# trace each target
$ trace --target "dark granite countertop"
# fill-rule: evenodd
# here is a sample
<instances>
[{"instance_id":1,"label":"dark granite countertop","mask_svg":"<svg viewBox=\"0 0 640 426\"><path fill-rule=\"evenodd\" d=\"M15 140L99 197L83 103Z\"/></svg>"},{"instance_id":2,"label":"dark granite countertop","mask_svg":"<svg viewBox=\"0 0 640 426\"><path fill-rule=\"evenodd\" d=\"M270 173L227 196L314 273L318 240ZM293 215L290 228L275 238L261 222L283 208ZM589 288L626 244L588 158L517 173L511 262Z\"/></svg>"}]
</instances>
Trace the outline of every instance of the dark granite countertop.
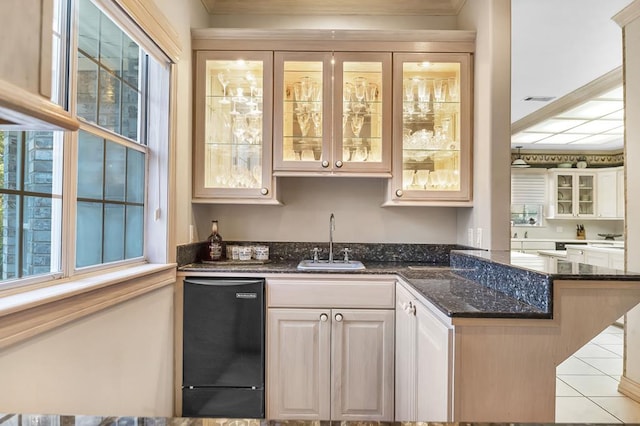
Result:
<instances>
[{"instance_id":1,"label":"dark granite countertop","mask_svg":"<svg viewBox=\"0 0 640 426\"><path fill-rule=\"evenodd\" d=\"M367 421L336 421L282 420L247 419L205 418L170 417L133 417L111 416L65 415L4 414L0 413L0 426L31 426L35 425L42 426L461 426L523 426L528 425L523 423L495 423L483 422L479 423L469 422L460 423L448 422L389 422ZM578 425L584 425L588 423L564 423L565 426ZM541 426L557 424L555 423L536 423Z\"/></svg>"},{"instance_id":2,"label":"dark granite countertop","mask_svg":"<svg viewBox=\"0 0 640 426\"><path fill-rule=\"evenodd\" d=\"M407 245L367 245L356 248L366 257L362 259L367 269L358 271L302 271L297 269L300 253L307 252L310 245L306 244L303 251L291 252L291 246L276 247L280 254L271 261L263 264L222 262L216 263L191 263L182 265L178 270L182 275L193 273L219 274L225 276L232 274L258 276L268 276L272 274L348 274L352 275L375 274L391 274L399 276L427 300L449 317L484 318L516 318L551 319L553 312L553 284L555 280L601 280L640 281L640 274L614 270L597 266L561 261L551 263L538 256L507 251L467 250L459 247L432 245L413 246ZM394 253L393 259L401 259L396 261L387 261L390 253ZM414 262L409 259L421 259L423 262Z\"/></svg>"},{"instance_id":3,"label":"dark granite countertop","mask_svg":"<svg viewBox=\"0 0 640 426\"><path fill-rule=\"evenodd\" d=\"M297 269L298 261L273 261L265 264L195 263L186 265L178 269L183 273L200 272L223 274L233 273L242 274L280 274L284 273L317 274L327 274L372 275L389 274L398 275L427 300L449 317L492 318L551 318L551 314L535 306L518 300L494 289L488 288L458 274L458 270L452 269L447 265L430 264L415 262L391 262L371 261L365 262L366 269L358 271L301 271Z\"/></svg>"}]
</instances>

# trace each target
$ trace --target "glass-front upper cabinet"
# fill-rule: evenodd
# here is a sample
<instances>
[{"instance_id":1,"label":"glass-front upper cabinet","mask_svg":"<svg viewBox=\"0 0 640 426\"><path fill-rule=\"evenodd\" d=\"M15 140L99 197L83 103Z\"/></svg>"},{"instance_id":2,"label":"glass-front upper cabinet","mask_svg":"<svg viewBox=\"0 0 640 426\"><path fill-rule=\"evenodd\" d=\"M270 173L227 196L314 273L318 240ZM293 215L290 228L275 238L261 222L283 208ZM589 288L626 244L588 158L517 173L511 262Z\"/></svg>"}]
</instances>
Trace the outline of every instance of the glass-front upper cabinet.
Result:
<instances>
[{"instance_id":1,"label":"glass-front upper cabinet","mask_svg":"<svg viewBox=\"0 0 640 426\"><path fill-rule=\"evenodd\" d=\"M559 169L552 172L553 180L553 184L554 204L555 212L551 212L554 218L595 217L595 173L583 173L572 171L563 172Z\"/></svg>"},{"instance_id":2,"label":"glass-front upper cabinet","mask_svg":"<svg viewBox=\"0 0 640 426\"><path fill-rule=\"evenodd\" d=\"M357 174L363 176L390 176L391 156L391 53L299 53L277 52L275 56L275 98L274 113L277 118L275 130L274 169L278 175L300 174L304 172Z\"/></svg>"},{"instance_id":3,"label":"glass-front upper cabinet","mask_svg":"<svg viewBox=\"0 0 640 426\"><path fill-rule=\"evenodd\" d=\"M212 201L233 203L252 202L277 203L272 173L272 113L271 109L273 60L272 52L227 52L197 51L196 56L196 79L194 93L195 106L193 202Z\"/></svg>"},{"instance_id":4,"label":"glass-front upper cabinet","mask_svg":"<svg viewBox=\"0 0 640 426\"><path fill-rule=\"evenodd\" d=\"M470 80L470 54L430 54L396 53L394 57L394 152L393 175L388 194L390 200L387 204L404 204L436 201L458 205L462 202L471 202L471 103Z\"/></svg>"}]
</instances>

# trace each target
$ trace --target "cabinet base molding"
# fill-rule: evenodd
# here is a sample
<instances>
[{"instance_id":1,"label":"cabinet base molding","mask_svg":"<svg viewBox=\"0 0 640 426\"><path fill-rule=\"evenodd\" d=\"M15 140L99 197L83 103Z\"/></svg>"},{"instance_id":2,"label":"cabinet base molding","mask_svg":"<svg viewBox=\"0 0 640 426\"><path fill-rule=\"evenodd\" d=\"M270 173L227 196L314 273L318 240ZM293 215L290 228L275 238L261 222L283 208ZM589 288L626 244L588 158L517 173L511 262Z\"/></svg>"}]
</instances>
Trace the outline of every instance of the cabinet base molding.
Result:
<instances>
[{"instance_id":1,"label":"cabinet base molding","mask_svg":"<svg viewBox=\"0 0 640 426\"><path fill-rule=\"evenodd\" d=\"M618 387L618 391L622 393L635 401L640 402L640 383L634 381L630 379L623 375L620 380L619 386Z\"/></svg>"}]
</instances>

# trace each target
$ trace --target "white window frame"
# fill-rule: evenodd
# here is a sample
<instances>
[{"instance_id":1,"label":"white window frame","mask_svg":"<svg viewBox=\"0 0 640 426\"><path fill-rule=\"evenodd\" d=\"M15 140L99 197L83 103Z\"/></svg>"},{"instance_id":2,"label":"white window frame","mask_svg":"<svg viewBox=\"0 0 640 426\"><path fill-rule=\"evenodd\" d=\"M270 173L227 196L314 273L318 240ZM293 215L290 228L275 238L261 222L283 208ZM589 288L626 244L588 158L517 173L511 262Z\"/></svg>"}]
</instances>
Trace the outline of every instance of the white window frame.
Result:
<instances>
[{"instance_id":1,"label":"white window frame","mask_svg":"<svg viewBox=\"0 0 640 426\"><path fill-rule=\"evenodd\" d=\"M148 195L146 201L145 234L153 238L145 238L145 255L147 259L143 261L125 261L90 270L75 271L75 256L69 255L75 251L75 227L77 134L65 133L63 201L62 242L62 273L27 278L0 284L0 348L17 343L69 322L174 283L176 279L175 246L170 230L172 215L169 202L169 191L175 187L174 165L170 155L175 144L175 102L177 77L175 71L175 64L180 53L179 39L168 20L162 15L154 4L141 0L94 0L94 4L101 8L119 25L165 70L160 86L168 89L158 100L164 109L164 116L154 118L166 124L165 132L149 143L150 150L146 157L147 169ZM69 68L72 117L75 117L75 86L75 64ZM77 61L75 34L71 34L70 61ZM71 24L72 32L77 30L77 13L74 13Z\"/></svg>"}]
</instances>

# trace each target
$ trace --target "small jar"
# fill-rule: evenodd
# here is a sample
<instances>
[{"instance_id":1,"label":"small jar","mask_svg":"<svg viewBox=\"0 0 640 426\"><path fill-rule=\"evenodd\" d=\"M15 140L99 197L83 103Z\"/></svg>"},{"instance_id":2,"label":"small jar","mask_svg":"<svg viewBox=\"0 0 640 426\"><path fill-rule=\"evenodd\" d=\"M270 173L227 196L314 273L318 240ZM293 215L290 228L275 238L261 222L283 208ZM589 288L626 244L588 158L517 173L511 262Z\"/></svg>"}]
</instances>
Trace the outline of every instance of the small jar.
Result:
<instances>
[{"instance_id":1,"label":"small jar","mask_svg":"<svg viewBox=\"0 0 640 426\"><path fill-rule=\"evenodd\" d=\"M252 256L252 250L251 246L243 246L239 247L239 260L244 261L251 260Z\"/></svg>"},{"instance_id":2,"label":"small jar","mask_svg":"<svg viewBox=\"0 0 640 426\"><path fill-rule=\"evenodd\" d=\"M267 246L255 246L254 249L255 255L255 259L258 260L268 260L269 258L269 247Z\"/></svg>"}]
</instances>

